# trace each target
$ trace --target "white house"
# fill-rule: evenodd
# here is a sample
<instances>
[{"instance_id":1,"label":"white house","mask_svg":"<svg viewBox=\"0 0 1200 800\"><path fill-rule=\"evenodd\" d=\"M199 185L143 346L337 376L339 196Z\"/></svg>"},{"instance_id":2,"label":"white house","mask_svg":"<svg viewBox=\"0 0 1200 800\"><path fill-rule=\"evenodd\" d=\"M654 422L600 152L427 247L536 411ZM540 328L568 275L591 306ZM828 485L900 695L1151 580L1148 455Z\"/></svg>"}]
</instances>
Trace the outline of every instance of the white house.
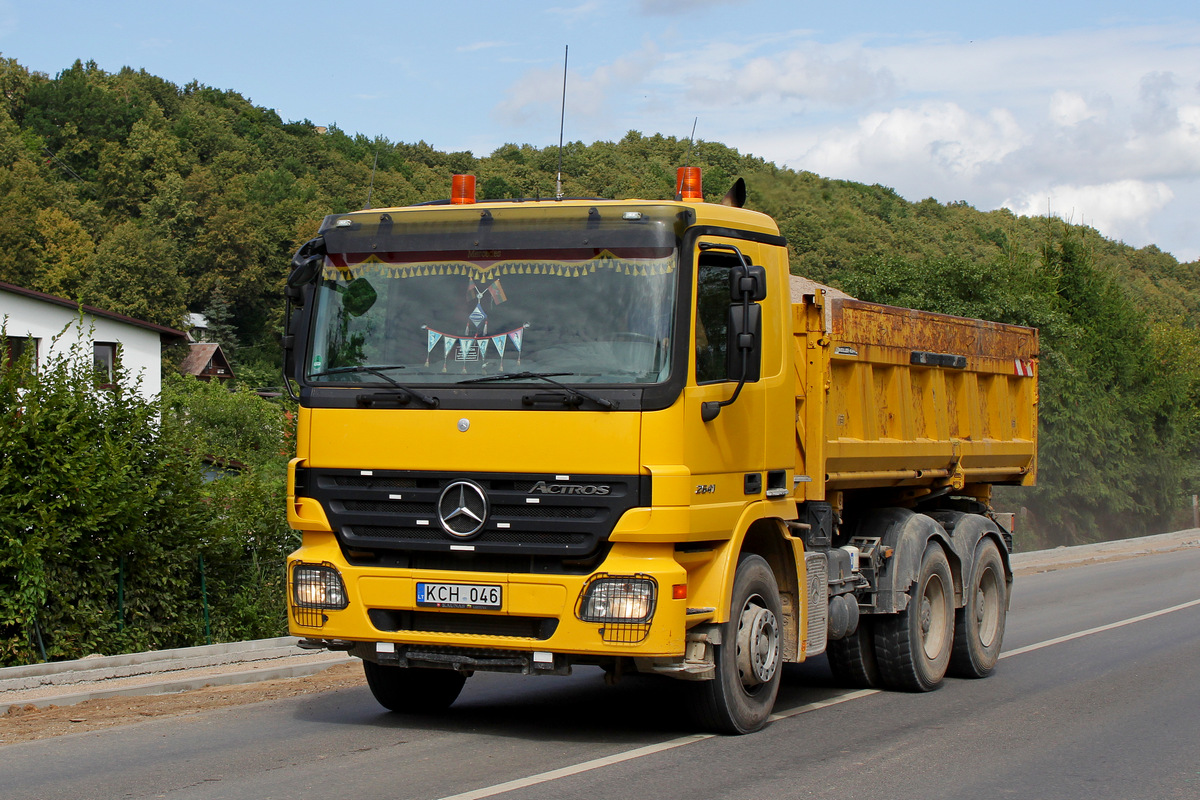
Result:
<instances>
[{"instance_id":1,"label":"white house","mask_svg":"<svg viewBox=\"0 0 1200 800\"><path fill-rule=\"evenodd\" d=\"M0 319L4 324L6 339L0 354L6 361L20 356L27 347L34 346L36 363L43 364L52 352L69 350L83 338L88 338L94 354L97 370L111 372L117 354L131 377L141 377L141 393L149 399L161 390L161 351L163 345L176 341L186 341L187 335L182 331L118 314L43 293L0 282Z\"/></svg>"}]
</instances>

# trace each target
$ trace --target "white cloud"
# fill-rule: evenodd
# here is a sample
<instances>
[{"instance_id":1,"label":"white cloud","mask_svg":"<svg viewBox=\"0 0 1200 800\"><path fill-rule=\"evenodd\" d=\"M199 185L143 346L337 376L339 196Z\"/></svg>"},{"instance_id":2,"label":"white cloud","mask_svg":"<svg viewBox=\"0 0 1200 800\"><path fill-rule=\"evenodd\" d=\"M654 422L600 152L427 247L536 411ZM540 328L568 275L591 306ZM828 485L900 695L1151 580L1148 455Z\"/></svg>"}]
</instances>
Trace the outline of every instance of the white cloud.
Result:
<instances>
[{"instance_id":1,"label":"white cloud","mask_svg":"<svg viewBox=\"0 0 1200 800\"><path fill-rule=\"evenodd\" d=\"M1074 223L1088 225L1111 237L1137 244L1146 243L1150 222L1175 199L1175 194L1165 182L1151 182L1136 180L1123 180L1105 184L1077 186L1056 184L1041 191L1031 191L1018 198L1005 201L1003 205L1018 214L1028 216L1044 216L1048 213Z\"/></svg>"},{"instance_id":2,"label":"white cloud","mask_svg":"<svg viewBox=\"0 0 1200 800\"><path fill-rule=\"evenodd\" d=\"M693 118L699 116L699 136L775 162L827 176L892 186L908 199L964 200L986 210L1006 203L1022 213L1043 213L1048 192L1056 210L1134 244L1155 243L1185 256L1200 252L1200 230L1191 224L1186 201L1200 194L1200 24L1188 22L1173 26L1101 27L1044 34L971 40L944 34L866 34L822 41L822 31L781 28L743 37L717 32L706 38L655 31L641 46L587 72L572 71L568 83L568 129L586 130L586 139L619 138L628 128L686 136ZM513 83L493 111L499 122L556 132L562 68L531 69ZM641 11L667 13L678 8L673 0L642 0Z\"/></svg>"},{"instance_id":3,"label":"white cloud","mask_svg":"<svg viewBox=\"0 0 1200 800\"><path fill-rule=\"evenodd\" d=\"M589 75L567 70L567 115L577 121L612 120L612 96L628 94L636 90L661 56L654 44L648 43L641 50L630 53L596 69ZM521 125L548 119L551 114L557 119L563 92L563 71L558 68L535 68L528 71L507 89L503 98L493 109L493 115L504 124Z\"/></svg>"},{"instance_id":4,"label":"white cloud","mask_svg":"<svg viewBox=\"0 0 1200 800\"><path fill-rule=\"evenodd\" d=\"M984 114L974 114L951 102L929 102L910 108L898 108L883 112L873 112L860 119L856 128L828 131L804 153L788 161L809 170L836 177L851 176L863 181L870 174L935 171L940 180L962 181L974 178L986 167L995 164L1022 146L1026 136L1010 112L999 108Z\"/></svg>"},{"instance_id":5,"label":"white cloud","mask_svg":"<svg viewBox=\"0 0 1200 800\"><path fill-rule=\"evenodd\" d=\"M573 25L594 16L605 7L600 0L584 0L586 1L572 6L559 6L546 9L547 13L555 15L569 25Z\"/></svg>"},{"instance_id":6,"label":"white cloud","mask_svg":"<svg viewBox=\"0 0 1200 800\"><path fill-rule=\"evenodd\" d=\"M702 9L720 6L745 4L745 0L639 0L638 7L643 13L655 15L673 15L679 13L693 14Z\"/></svg>"},{"instance_id":7,"label":"white cloud","mask_svg":"<svg viewBox=\"0 0 1200 800\"><path fill-rule=\"evenodd\" d=\"M1185 25L1175 28L1102 29L968 42L930 38L901 42L876 39L821 45L790 40L774 51L758 46L758 55L771 66L765 68L746 57L734 57L728 83L745 96L774 97L774 125L758 123L722 139L744 151L826 176L889 185L910 199L966 200L985 210L1005 204L1022 213L1045 213L1046 196L1051 196L1053 212L1096 227L1104 234L1140 246L1154 241L1182 258L1195 258L1200 242L1185 200L1200 192L1200 26ZM860 76L877 78L875 95L853 92L868 82L823 85L814 77L812 53L821 53L825 64L858 66ZM822 91L867 105L849 121L831 102L817 107ZM809 90L806 109L796 102L801 88Z\"/></svg>"},{"instance_id":8,"label":"white cloud","mask_svg":"<svg viewBox=\"0 0 1200 800\"><path fill-rule=\"evenodd\" d=\"M507 47L511 46L511 42L501 41L481 41L459 46L456 48L456 52L475 52L483 50Z\"/></svg>"},{"instance_id":9,"label":"white cloud","mask_svg":"<svg viewBox=\"0 0 1200 800\"><path fill-rule=\"evenodd\" d=\"M854 105L892 95L895 90L895 80L890 70L872 66L870 55L860 51L842 58L829 48L812 43L783 54L757 57L718 76L696 76L690 81L689 96L704 102L725 102L731 105L752 104L759 101L806 100L835 105Z\"/></svg>"},{"instance_id":10,"label":"white cloud","mask_svg":"<svg viewBox=\"0 0 1200 800\"><path fill-rule=\"evenodd\" d=\"M1079 92L1058 90L1050 97L1049 116L1052 122L1062 127L1071 127L1088 120L1096 119L1101 116L1100 112L1092 108Z\"/></svg>"}]
</instances>

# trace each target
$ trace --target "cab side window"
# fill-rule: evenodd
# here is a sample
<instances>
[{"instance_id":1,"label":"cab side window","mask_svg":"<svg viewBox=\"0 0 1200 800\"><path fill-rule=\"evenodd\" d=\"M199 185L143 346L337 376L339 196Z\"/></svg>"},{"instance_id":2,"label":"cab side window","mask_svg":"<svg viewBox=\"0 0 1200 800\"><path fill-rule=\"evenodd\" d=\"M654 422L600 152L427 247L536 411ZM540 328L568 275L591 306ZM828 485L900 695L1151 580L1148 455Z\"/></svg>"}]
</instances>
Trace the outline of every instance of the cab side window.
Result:
<instances>
[{"instance_id":1,"label":"cab side window","mask_svg":"<svg viewBox=\"0 0 1200 800\"><path fill-rule=\"evenodd\" d=\"M703 253L698 256L697 269L697 298L695 344L696 380L698 384L726 381L726 353L728 336L729 294L730 269L738 262L736 258L724 253Z\"/></svg>"}]
</instances>

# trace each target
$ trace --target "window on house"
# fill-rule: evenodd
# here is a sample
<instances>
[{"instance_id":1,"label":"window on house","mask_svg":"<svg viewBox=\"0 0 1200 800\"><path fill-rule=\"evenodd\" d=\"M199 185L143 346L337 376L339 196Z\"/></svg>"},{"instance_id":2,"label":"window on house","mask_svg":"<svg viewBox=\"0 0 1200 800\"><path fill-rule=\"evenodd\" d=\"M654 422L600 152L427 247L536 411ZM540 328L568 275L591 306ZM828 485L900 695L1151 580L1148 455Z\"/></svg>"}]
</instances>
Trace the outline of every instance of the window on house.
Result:
<instances>
[{"instance_id":1,"label":"window on house","mask_svg":"<svg viewBox=\"0 0 1200 800\"><path fill-rule=\"evenodd\" d=\"M97 383L104 388L108 388L114 386L114 373L117 356L118 343L94 342L94 367Z\"/></svg>"},{"instance_id":2,"label":"window on house","mask_svg":"<svg viewBox=\"0 0 1200 800\"><path fill-rule=\"evenodd\" d=\"M4 364L9 367L19 362L26 354L30 355L30 370L36 372L40 339L30 337L24 337L6 336L4 346Z\"/></svg>"}]
</instances>

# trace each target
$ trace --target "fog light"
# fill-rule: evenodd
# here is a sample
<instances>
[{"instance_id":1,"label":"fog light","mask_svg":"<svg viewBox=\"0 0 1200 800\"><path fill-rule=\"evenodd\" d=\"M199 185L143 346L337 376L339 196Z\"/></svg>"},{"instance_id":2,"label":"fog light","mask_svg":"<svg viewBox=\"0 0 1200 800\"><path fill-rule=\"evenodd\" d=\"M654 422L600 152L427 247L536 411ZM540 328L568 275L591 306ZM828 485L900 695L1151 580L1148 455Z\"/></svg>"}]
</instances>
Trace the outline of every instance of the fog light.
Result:
<instances>
[{"instance_id":1,"label":"fog light","mask_svg":"<svg viewBox=\"0 0 1200 800\"><path fill-rule=\"evenodd\" d=\"M584 591L579 605L578 616L582 621L604 623L646 623L652 618L655 610L656 582L647 576L600 576L591 581Z\"/></svg>"},{"instance_id":2,"label":"fog light","mask_svg":"<svg viewBox=\"0 0 1200 800\"><path fill-rule=\"evenodd\" d=\"M300 607L307 608L333 609L338 610L346 608L348 604L345 587L337 570L331 565L297 564L292 571L292 595L294 604Z\"/></svg>"}]
</instances>

